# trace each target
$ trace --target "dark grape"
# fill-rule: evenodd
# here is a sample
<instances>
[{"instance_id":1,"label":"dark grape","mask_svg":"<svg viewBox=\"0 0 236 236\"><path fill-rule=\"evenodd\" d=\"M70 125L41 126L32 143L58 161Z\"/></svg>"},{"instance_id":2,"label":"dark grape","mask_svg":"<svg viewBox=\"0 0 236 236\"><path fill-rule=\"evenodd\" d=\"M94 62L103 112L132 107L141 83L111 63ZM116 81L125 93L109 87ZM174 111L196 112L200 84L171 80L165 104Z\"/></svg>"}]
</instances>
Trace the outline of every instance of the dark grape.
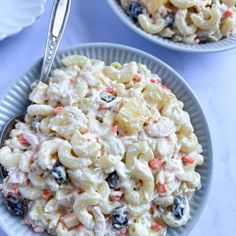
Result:
<instances>
[{"instance_id":1,"label":"dark grape","mask_svg":"<svg viewBox=\"0 0 236 236\"><path fill-rule=\"evenodd\" d=\"M173 28L173 24L175 19L175 14L171 13L168 13L165 17L165 21L167 26L171 28Z\"/></svg>"},{"instance_id":2,"label":"dark grape","mask_svg":"<svg viewBox=\"0 0 236 236\"><path fill-rule=\"evenodd\" d=\"M106 180L108 184L111 189L117 189L119 188L119 184L120 180L119 182L119 177L116 171L115 171L111 173L110 173L106 179Z\"/></svg>"},{"instance_id":3,"label":"dark grape","mask_svg":"<svg viewBox=\"0 0 236 236\"><path fill-rule=\"evenodd\" d=\"M143 5L142 7L138 2L131 2L130 6L129 7L128 13L131 18L134 22L138 22L138 15L142 14L144 11Z\"/></svg>"},{"instance_id":4,"label":"dark grape","mask_svg":"<svg viewBox=\"0 0 236 236\"><path fill-rule=\"evenodd\" d=\"M2 177L5 178L8 176L8 172L0 163L0 170L2 174L1 178Z\"/></svg>"},{"instance_id":5,"label":"dark grape","mask_svg":"<svg viewBox=\"0 0 236 236\"><path fill-rule=\"evenodd\" d=\"M18 194L9 193L5 198L4 201L7 208L10 213L15 216L23 217L27 214L28 210L28 205L25 199Z\"/></svg>"},{"instance_id":6,"label":"dark grape","mask_svg":"<svg viewBox=\"0 0 236 236\"><path fill-rule=\"evenodd\" d=\"M198 37L199 39L199 43L203 44L209 42L209 39L207 35L202 35Z\"/></svg>"},{"instance_id":7,"label":"dark grape","mask_svg":"<svg viewBox=\"0 0 236 236\"><path fill-rule=\"evenodd\" d=\"M116 97L113 95L109 93L107 93L103 94L103 96L101 97L101 101L102 100L108 103L112 102Z\"/></svg>"},{"instance_id":8,"label":"dark grape","mask_svg":"<svg viewBox=\"0 0 236 236\"><path fill-rule=\"evenodd\" d=\"M126 207L124 207L126 206L114 209L113 213L112 214L112 223L113 227L117 230L119 230L128 226L129 216L128 212Z\"/></svg>"},{"instance_id":9,"label":"dark grape","mask_svg":"<svg viewBox=\"0 0 236 236\"><path fill-rule=\"evenodd\" d=\"M53 176L59 184L66 184L68 180L68 178L65 167L64 167L58 160L54 166L53 165L52 174Z\"/></svg>"},{"instance_id":10,"label":"dark grape","mask_svg":"<svg viewBox=\"0 0 236 236\"><path fill-rule=\"evenodd\" d=\"M185 197L181 195L177 195L174 200L174 203L172 207L172 212L175 217L175 218L180 219L183 217L186 205L186 201Z\"/></svg>"}]
</instances>

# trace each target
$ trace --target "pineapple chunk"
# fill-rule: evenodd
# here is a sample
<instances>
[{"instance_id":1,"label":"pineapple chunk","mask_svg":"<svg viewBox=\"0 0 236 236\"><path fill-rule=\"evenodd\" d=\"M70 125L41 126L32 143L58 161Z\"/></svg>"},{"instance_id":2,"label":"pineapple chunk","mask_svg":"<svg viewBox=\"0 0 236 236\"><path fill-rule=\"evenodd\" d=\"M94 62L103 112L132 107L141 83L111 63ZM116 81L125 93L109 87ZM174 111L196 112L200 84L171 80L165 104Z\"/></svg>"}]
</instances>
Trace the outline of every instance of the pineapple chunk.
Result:
<instances>
[{"instance_id":1,"label":"pineapple chunk","mask_svg":"<svg viewBox=\"0 0 236 236\"><path fill-rule=\"evenodd\" d=\"M74 66L78 66L82 68L87 65L91 65L91 61L86 57L81 55L70 55L72 56L68 56L62 59L62 62L65 66L70 67Z\"/></svg>"},{"instance_id":2,"label":"pineapple chunk","mask_svg":"<svg viewBox=\"0 0 236 236\"><path fill-rule=\"evenodd\" d=\"M122 107L116 117L116 120L119 127L123 129L126 133L133 133L138 132L142 130L143 125L151 115L150 111L147 106L145 102L142 99L133 97L135 98L130 98L126 104Z\"/></svg>"},{"instance_id":3,"label":"pineapple chunk","mask_svg":"<svg viewBox=\"0 0 236 236\"><path fill-rule=\"evenodd\" d=\"M143 91L143 95L146 102L157 106L159 110L160 111L166 103L170 100L175 98L175 96L170 92L164 89L160 86L147 85L146 89Z\"/></svg>"},{"instance_id":4,"label":"pineapple chunk","mask_svg":"<svg viewBox=\"0 0 236 236\"><path fill-rule=\"evenodd\" d=\"M154 14L160 9L161 5L163 5L163 2L167 2L164 0L140 0L141 4L145 6L149 14L153 15Z\"/></svg>"}]
</instances>

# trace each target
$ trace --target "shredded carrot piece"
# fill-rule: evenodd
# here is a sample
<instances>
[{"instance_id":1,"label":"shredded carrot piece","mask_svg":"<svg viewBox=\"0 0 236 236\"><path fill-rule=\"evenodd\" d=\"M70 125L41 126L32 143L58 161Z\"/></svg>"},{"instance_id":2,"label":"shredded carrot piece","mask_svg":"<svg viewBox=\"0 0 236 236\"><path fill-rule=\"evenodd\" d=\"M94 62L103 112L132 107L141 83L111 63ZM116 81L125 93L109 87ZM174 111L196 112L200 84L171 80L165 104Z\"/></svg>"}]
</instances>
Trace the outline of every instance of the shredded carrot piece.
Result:
<instances>
[{"instance_id":1,"label":"shredded carrot piece","mask_svg":"<svg viewBox=\"0 0 236 236\"><path fill-rule=\"evenodd\" d=\"M136 74L133 79L134 81L139 82L143 79L142 78L139 74Z\"/></svg>"},{"instance_id":2,"label":"shredded carrot piece","mask_svg":"<svg viewBox=\"0 0 236 236\"><path fill-rule=\"evenodd\" d=\"M187 155L185 156L183 156L182 159L183 163L186 164L193 164L195 162L195 158L191 156Z\"/></svg>"},{"instance_id":3,"label":"shredded carrot piece","mask_svg":"<svg viewBox=\"0 0 236 236\"><path fill-rule=\"evenodd\" d=\"M156 186L155 186L159 193L163 194L167 192L167 186L165 184L161 184L157 183Z\"/></svg>"},{"instance_id":4,"label":"shredded carrot piece","mask_svg":"<svg viewBox=\"0 0 236 236\"><path fill-rule=\"evenodd\" d=\"M45 200L49 200L52 196L53 195L51 191L47 189L45 190L43 190L42 196Z\"/></svg>"},{"instance_id":5,"label":"shredded carrot piece","mask_svg":"<svg viewBox=\"0 0 236 236\"><path fill-rule=\"evenodd\" d=\"M24 138L23 134L21 134L17 136L17 140L24 146L28 146L31 144Z\"/></svg>"},{"instance_id":6,"label":"shredded carrot piece","mask_svg":"<svg viewBox=\"0 0 236 236\"><path fill-rule=\"evenodd\" d=\"M105 91L108 93L110 93L114 95L117 95L117 93L114 87L106 87Z\"/></svg>"},{"instance_id":7,"label":"shredded carrot piece","mask_svg":"<svg viewBox=\"0 0 236 236\"><path fill-rule=\"evenodd\" d=\"M160 231L162 227L161 226L158 222L154 221L152 221L151 226L152 230L158 232Z\"/></svg>"},{"instance_id":8,"label":"shredded carrot piece","mask_svg":"<svg viewBox=\"0 0 236 236\"><path fill-rule=\"evenodd\" d=\"M113 133L117 134L118 129L117 125L116 125L112 127L111 130Z\"/></svg>"},{"instance_id":9,"label":"shredded carrot piece","mask_svg":"<svg viewBox=\"0 0 236 236\"><path fill-rule=\"evenodd\" d=\"M75 225L76 230L81 230L83 228L83 224L79 223L81 224L78 224L76 227Z\"/></svg>"},{"instance_id":10,"label":"shredded carrot piece","mask_svg":"<svg viewBox=\"0 0 236 236\"><path fill-rule=\"evenodd\" d=\"M224 13L224 17L228 18L226 17L232 17L234 14L234 12L232 8L227 9Z\"/></svg>"},{"instance_id":11,"label":"shredded carrot piece","mask_svg":"<svg viewBox=\"0 0 236 236\"><path fill-rule=\"evenodd\" d=\"M65 108L61 105L57 106L54 110L55 114L59 114L61 112L63 112L61 111Z\"/></svg>"},{"instance_id":12,"label":"shredded carrot piece","mask_svg":"<svg viewBox=\"0 0 236 236\"><path fill-rule=\"evenodd\" d=\"M151 78L150 81L151 83L156 84L158 83L157 79L153 78Z\"/></svg>"},{"instance_id":13,"label":"shredded carrot piece","mask_svg":"<svg viewBox=\"0 0 236 236\"><path fill-rule=\"evenodd\" d=\"M154 170L159 170L160 169L162 165L162 161L158 158L157 158L150 160L148 163L150 168Z\"/></svg>"}]
</instances>

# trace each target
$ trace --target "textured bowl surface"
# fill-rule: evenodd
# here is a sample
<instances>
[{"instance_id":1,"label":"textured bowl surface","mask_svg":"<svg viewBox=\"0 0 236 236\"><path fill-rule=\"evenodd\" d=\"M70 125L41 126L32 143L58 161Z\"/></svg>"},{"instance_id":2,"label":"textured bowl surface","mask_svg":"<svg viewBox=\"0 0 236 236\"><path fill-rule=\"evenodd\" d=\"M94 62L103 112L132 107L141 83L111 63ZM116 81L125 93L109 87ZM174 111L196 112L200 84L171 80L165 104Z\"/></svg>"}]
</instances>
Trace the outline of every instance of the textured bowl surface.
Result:
<instances>
[{"instance_id":1,"label":"textured bowl surface","mask_svg":"<svg viewBox=\"0 0 236 236\"><path fill-rule=\"evenodd\" d=\"M139 34L143 37L161 46L171 49L184 52L201 53L206 53L223 51L232 49L236 47L236 34L233 35L227 38L222 39L216 42L212 42L203 44L191 45L193 44L187 44L175 42L171 40L162 38L157 35L154 35L147 33L134 23L130 18L125 12L118 2L117 0L107 0L109 4L113 10L124 23L131 29Z\"/></svg>"},{"instance_id":2,"label":"textured bowl surface","mask_svg":"<svg viewBox=\"0 0 236 236\"><path fill-rule=\"evenodd\" d=\"M37 17L39 17L44 11L44 3L47 1L45 0L0 0L0 41L7 37L15 34L19 32L26 27L27 27L34 23Z\"/></svg>"},{"instance_id":3,"label":"textured bowl surface","mask_svg":"<svg viewBox=\"0 0 236 236\"><path fill-rule=\"evenodd\" d=\"M103 60L108 64L115 61L122 63L133 61L145 64L152 72L157 74L162 78L163 84L167 85L176 95L179 100L183 101L185 105L184 108L190 115L193 126L200 142L203 147L203 154L205 158L205 162L202 167L198 167L197 171L201 174L202 182L202 188L194 194L191 204L191 213L192 217L186 226L175 229L169 228L168 231L168 236L183 236L189 233L198 219L205 205L210 185L212 166L212 153L211 140L207 123L202 110L197 99L191 89L181 77L176 72L163 62L148 54L138 50L120 45L106 44L87 44L70 48L59 53L52 68L62 67L60 59L71 54L81 54L91 58ZM28 103L28 98L31 83L39 77L41 63L39 61L14 82L11 88L7 90L0 101L0 132L1 132L6 122L15 115L20 113L25 110ZM29 236L34 234L30 229L23 225L20 220L12 216L8 213L0 200L0 226L11 236Z\"/></svg>"}]
</instances>

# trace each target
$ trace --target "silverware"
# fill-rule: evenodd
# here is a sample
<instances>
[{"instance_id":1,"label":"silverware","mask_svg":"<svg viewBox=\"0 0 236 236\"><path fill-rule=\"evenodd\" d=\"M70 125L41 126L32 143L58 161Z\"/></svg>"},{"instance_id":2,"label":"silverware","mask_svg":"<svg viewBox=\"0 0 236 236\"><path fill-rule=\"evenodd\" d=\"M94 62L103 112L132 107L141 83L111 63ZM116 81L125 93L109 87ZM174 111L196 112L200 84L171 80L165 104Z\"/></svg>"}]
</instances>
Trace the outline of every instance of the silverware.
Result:
<instances>
[{"instance_id":1,"label":"silverware","mask_svg":"<svg viewBox=\"0 0 236 236\"><path fill-rule=\"evenodd\" d=\"M39 81L46 83L48 82L48 77L55 57L60 43L65 29L69 14L71 5L71 0L55 0L52 11L49 26L45 51L45 55L44 55L40 78ZM16 116L9 120L8 122L3 129L3 130L0 136L0 147L4 146L5 141L9 136L10 132L14 127L18 120L19 121L24 121L25 112L21 114ZM0 173L0 178L4 179L3 178L3 168L1 168Z\"/></svg>"}]
</instances>

